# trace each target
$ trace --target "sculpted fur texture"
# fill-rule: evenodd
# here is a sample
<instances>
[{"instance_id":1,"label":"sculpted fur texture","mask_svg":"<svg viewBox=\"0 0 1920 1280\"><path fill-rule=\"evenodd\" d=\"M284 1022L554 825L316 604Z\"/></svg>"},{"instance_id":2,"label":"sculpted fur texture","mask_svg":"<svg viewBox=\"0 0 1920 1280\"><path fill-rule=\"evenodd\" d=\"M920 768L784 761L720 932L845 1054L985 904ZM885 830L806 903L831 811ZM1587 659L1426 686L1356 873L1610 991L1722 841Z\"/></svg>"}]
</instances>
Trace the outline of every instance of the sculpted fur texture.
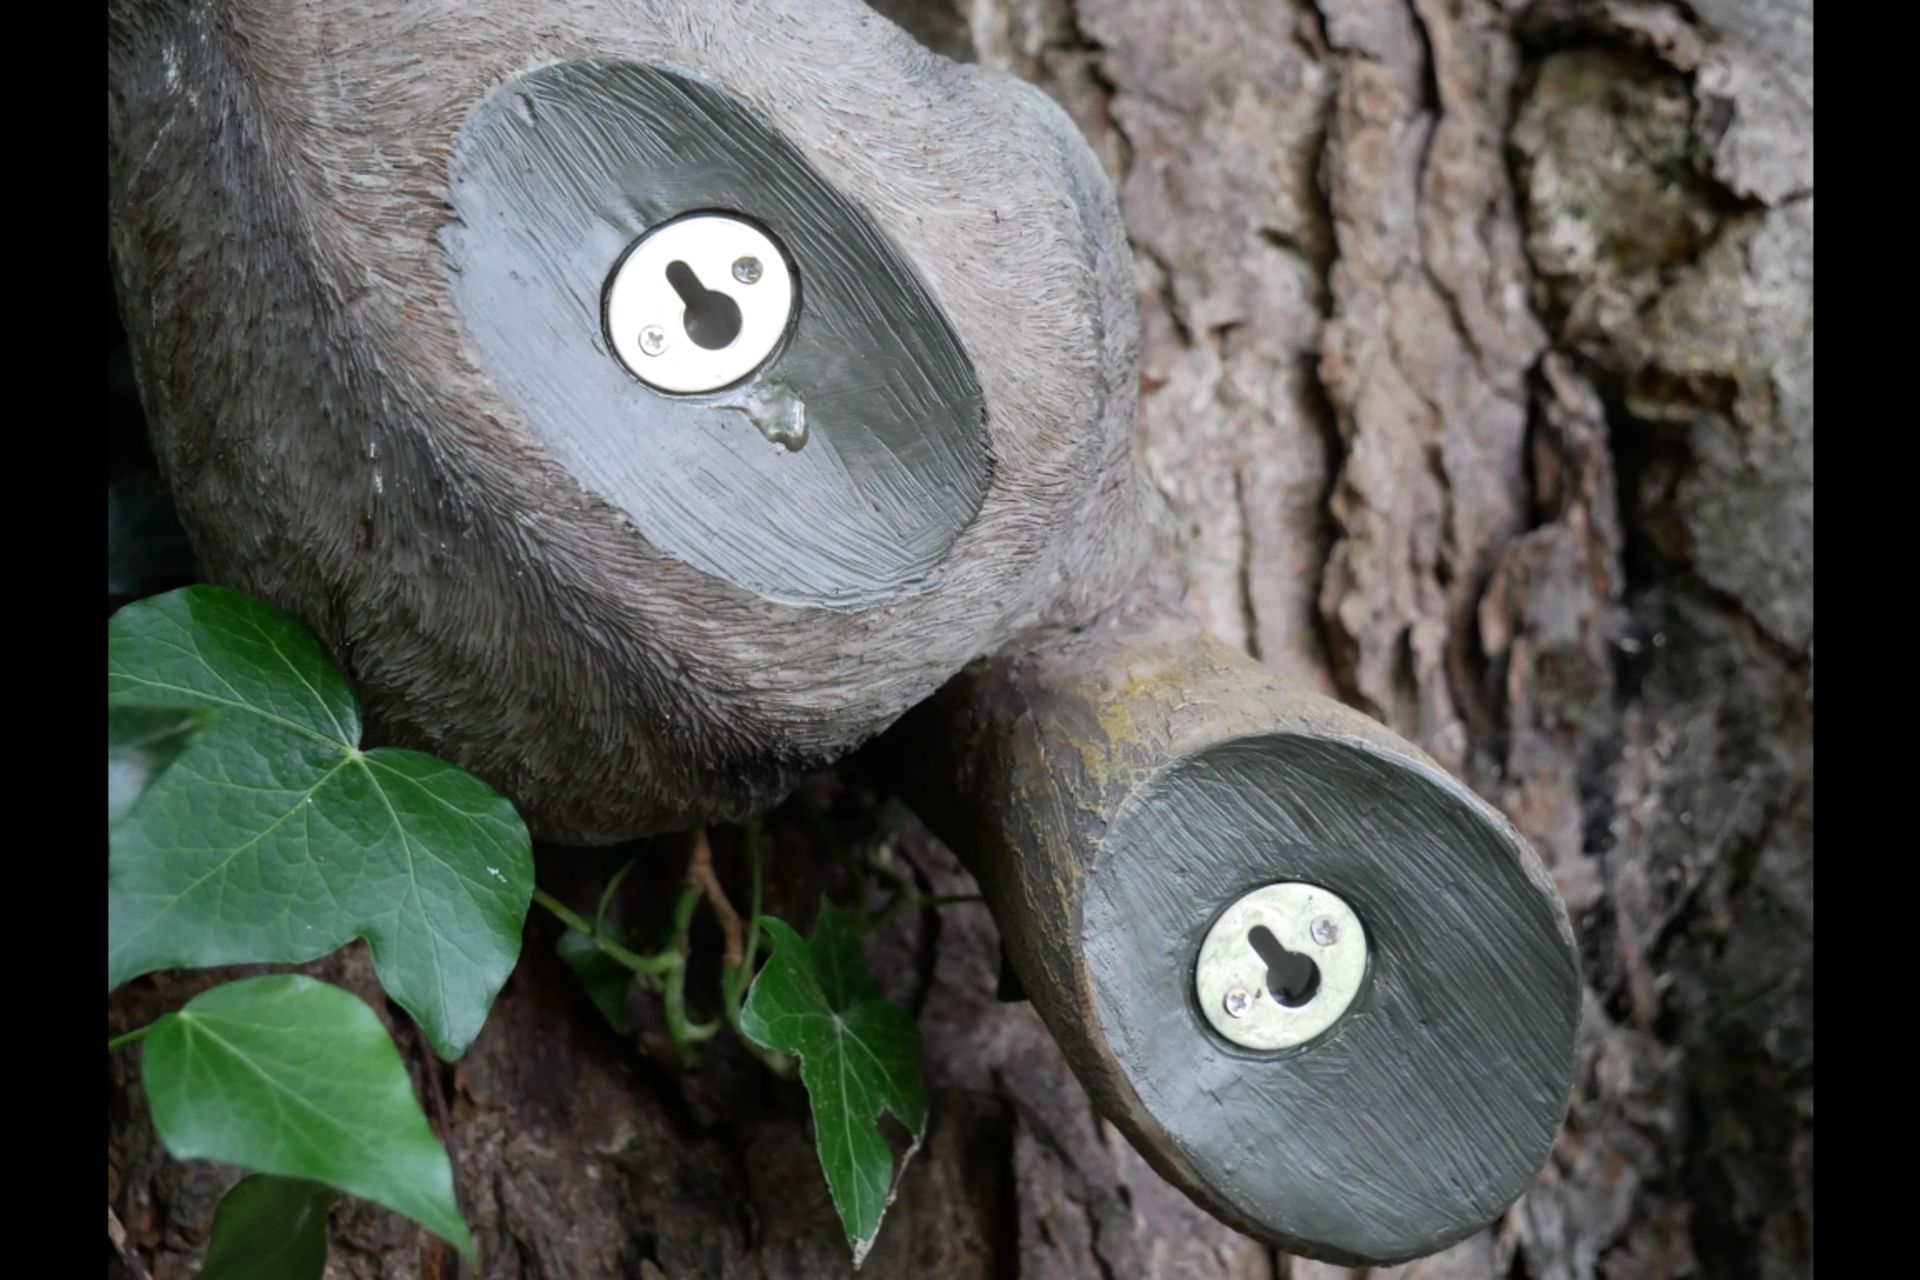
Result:
<instances>
[{"instance_id":1,"label":"sculpted fur texture","mask_svg":"<svg viewBox=\"0 0 1920 1280\"><path fill-rule=\"evenodd\" d=\"M854 0L774 0L743 7L681 0L638 8L577 1L539 6L232 0L227 4L117 3L110 11L110 248L157 452L190 536L210 575L287 608L316 630L350 670L383 739L444 753L505 791L545 838L598 843L749 811L880 730L972 659L1086 621L1133 577L1151 520L1127 450L1136 393L1137 328L1126 245L1109 186L1078 132L1044 96L1017 81L930 55ZM910 263L964 349L978 379L993 470L977 512L907 595L879 602L795 607L706 573L643 539L629 516L557 457L511 400L451 294L449 160L475 109L517 75L586 58L668 68L716 86L762 117Z\"/></svg>"}]
</instances>

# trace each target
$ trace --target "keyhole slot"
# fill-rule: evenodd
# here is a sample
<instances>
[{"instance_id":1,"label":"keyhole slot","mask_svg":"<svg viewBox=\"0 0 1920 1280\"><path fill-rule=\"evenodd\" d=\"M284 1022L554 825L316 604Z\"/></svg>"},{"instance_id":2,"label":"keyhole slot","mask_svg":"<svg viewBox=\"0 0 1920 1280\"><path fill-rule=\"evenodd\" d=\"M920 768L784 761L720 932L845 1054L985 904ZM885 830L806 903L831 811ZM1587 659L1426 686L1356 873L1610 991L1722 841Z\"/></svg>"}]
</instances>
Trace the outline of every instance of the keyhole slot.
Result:
<instances>
[{"instance_id":1,"label":"keyhole slot","mask_svg":"<svg viewBox=\"0 0 1920 1280\"><path fill-rule=\"evenodd\" d=\"M1272 997L1285 1007L1296 1008L1309 1003L1318 992L1321 978L1319 966L1308 956L1288 950L1265 926L1256 926L1248 934L1248 943L1267 967L1266 984Z\"/></svg>"},{"instance_id":2,"label":"keyhole slot","mask_svg":"<svg viewBox=\"0 0 1920 1280\"><path fill-rule=\"evenodd\" d=\"M742 315L739 305L724 292L706 289L687 262L675 260L666 267L666 279L686 307L682 323L688 336L697 345L707 350L720 350L730 345L738 336L742 326Z\"/></svg>"}]
</instances>

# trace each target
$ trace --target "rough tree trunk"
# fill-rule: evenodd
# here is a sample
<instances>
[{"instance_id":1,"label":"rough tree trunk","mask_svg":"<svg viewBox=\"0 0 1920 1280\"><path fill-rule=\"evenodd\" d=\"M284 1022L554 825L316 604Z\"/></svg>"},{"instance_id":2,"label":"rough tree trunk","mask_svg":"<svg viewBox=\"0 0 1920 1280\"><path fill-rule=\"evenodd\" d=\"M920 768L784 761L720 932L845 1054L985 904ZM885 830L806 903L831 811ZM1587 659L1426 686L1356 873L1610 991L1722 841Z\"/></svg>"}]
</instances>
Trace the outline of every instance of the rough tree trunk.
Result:
<instances>
[{"instance_id":1,"label":"rough tree trunk","mask_svg":"<svg viewBox=\"0 0 1920 1280\"><path fill-rule=\"evenodd\" d=\"M1140 457L1189 530L1192 608L1218 634L1280 671L1370 710L1468 780L1534 838L1575 913L1590 989L1573 1115L1539 1185L1494 1228L1439 1257L1374 1277L1805 1276L1812 1249L1812 21L1808 0L1694 0L1689 6L1544 0L874 0L940 52L1006 67L1043 85L1076 117L1111 170L1137 251L1145 337ZM722 1042L698 1075L681 1075L657 1029L624 1041L607 1029L553 956L554 928L540 918L485 1033L462 1062L435 1068L404 1018L387 1010L442 1134L490 1277L845 1276L848 1262L811 1149L803 1096ZM1279 1257L1194 1211L1095 1116L1030 1008L996 1002L997 938L980 908L900 919L869 950L888 987L919 1014L926 1039L933 1124L864 1272L872 1276L1336 1277L1346 1270ZM157 1278L189 1276L229 1170L166 1160L147 1126L131 1054L110 1066L109 1199L135 1263ZM335 1212L334 1276L456 1276L453 1253L392 1216L351 1204ZM800 922L837 872L793 807L782 811L770 908ZM112 1001L112 1028L135 1025L228 974L143 978ZM847 841L874 837L874 803L855 766L812 787ZM588 902L622 855L546 851L540 875L560 895ZM965 891L956 863L911 826L890 838L928 889ZM353 949L312 969L380 1001L363 953ZM669 898L678 855L667 845L650 862L654 900ZM721 848L721 867L739 884L738 850Z\"/></svg>"}]
</instances>

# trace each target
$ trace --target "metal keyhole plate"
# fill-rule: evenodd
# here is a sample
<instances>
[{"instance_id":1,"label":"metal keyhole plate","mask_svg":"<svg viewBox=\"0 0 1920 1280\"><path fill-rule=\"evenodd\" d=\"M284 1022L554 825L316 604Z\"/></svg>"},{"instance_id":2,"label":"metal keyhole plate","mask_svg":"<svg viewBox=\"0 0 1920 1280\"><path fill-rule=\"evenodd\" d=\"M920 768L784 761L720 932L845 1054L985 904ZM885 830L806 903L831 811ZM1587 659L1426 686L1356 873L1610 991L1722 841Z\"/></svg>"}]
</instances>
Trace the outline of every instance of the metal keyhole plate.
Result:
<instances>
[{"instance_id":1,"label":"metal keyhole plate","mask_svg":"<svg viewBox=\"0 0 1920 1280\"><path fill-rule=\"evenodd\" d=\"M1271 885L1250 892L1232 904L1214 923L1201 945L1195 973L1195 992L1202 1012L1216 1031L1236 1045L1258 1050L1279 1050L1304 1044L1326 1032L1343 1016L1359 992L1368 968L1368 941L1357 915L1339 896L1313 885L1291 882ZM1317 968L1317 984L1300 984L1309 994L1290 1007L1269 985L1275 942L1293 957L1302 957ZM1254 934L1265 930L1257 946Z\"/></svg>"},{"instance_id":2,"label":"metal keyhole plate","mask_svg":"<svg viewBox=\"0 0 1920 1280\"><path fill-rule=\"evenodd\" d=\"M607 337L620 362L638 379L657 390L684 395L715 391L742 380L759 367L778 346L793 314L795 280L781 247L758 225L726 214L695 214L657 225L635 242L613 269L606 291L605 314Z\"/></svg>"}]
</instances>

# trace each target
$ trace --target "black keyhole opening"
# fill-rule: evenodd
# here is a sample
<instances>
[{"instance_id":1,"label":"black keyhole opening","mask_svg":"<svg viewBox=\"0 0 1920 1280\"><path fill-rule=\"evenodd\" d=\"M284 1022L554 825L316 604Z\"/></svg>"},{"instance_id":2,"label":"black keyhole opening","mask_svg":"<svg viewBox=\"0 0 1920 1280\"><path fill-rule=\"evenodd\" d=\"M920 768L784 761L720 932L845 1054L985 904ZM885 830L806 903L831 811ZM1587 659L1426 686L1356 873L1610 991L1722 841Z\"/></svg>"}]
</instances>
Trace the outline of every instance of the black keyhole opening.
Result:
<instances>
[{"instance_id":1,"label":"black keyhole opening","mask_svg":"<svg viewBox=\"0 0 1920 1280\"><path fill-rule=\"evenodd\" d=\"M1255 926L1248 935L1249 944L1268 966L1266 980L1269 991L1276 1000L1285 1007L1299 1007L1311 1001L1317 993L1321 977L1319 967L1311 958L1288 950L1265 926Z\"/></svg>"},{"instance_id":2,"label":"black keyhole opening","mask_svg":"<svg viewBox=\"0 0 1920 1280\"><path fill-rule=\"evenodd\" d=\"M676 259L666 267L666 278L686 307L683 322L687 335L699 346L708 350L720 350L730 345L737 337L742 326L742 316L738 304L727 294L705 288L689 265Z\"/></svg>"}]
</instances>

